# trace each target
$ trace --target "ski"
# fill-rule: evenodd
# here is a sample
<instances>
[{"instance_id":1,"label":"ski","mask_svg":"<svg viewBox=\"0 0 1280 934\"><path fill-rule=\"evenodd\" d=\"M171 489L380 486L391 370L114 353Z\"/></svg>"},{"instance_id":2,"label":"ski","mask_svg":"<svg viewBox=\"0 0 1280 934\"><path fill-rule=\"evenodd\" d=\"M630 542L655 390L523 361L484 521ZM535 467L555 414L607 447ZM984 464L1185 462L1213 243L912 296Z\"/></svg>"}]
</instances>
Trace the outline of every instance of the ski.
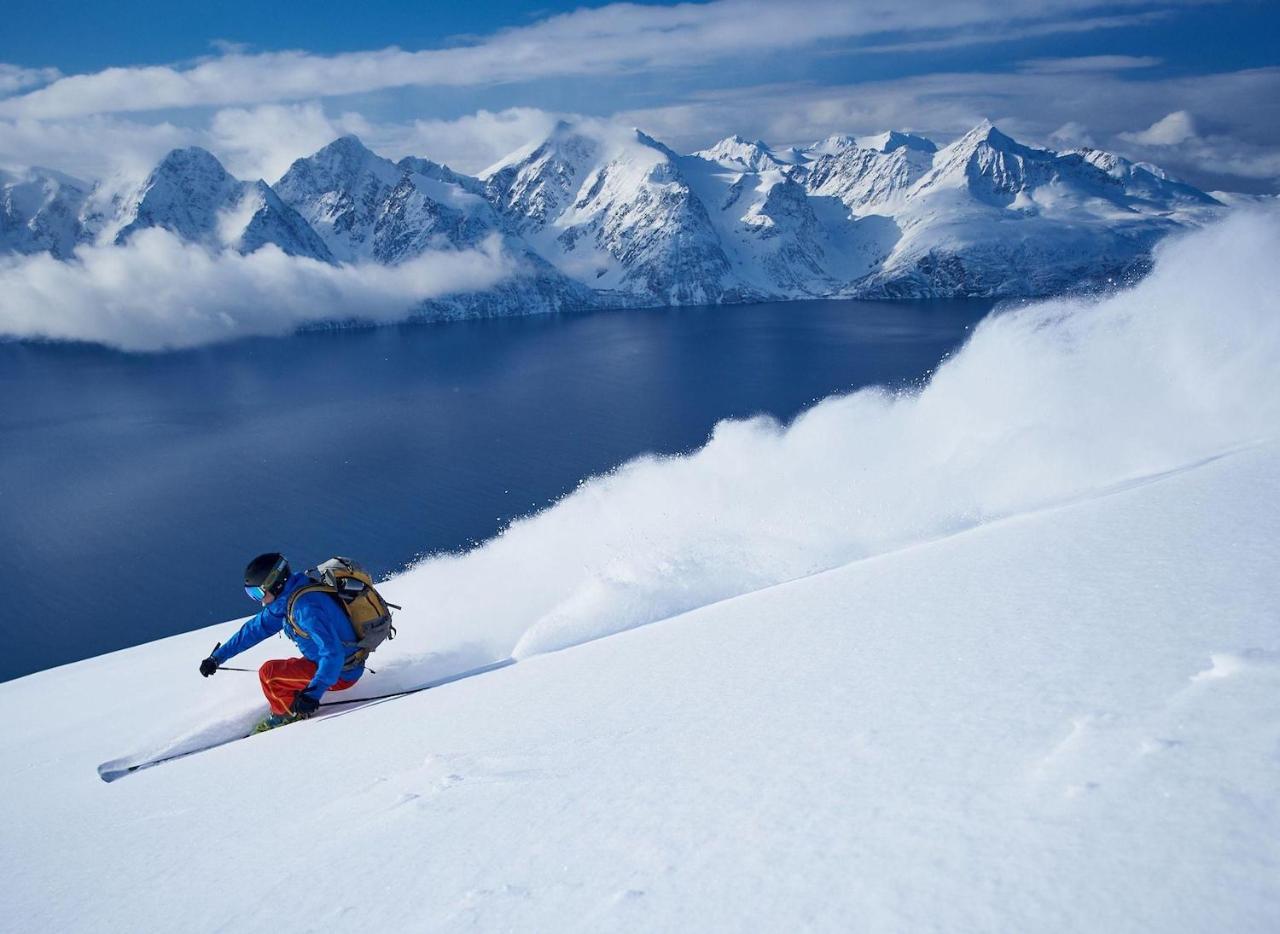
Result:
<instances>
[{"instance_id":1,"label":"ski","mask_svg":"<svg viewBox=\"0 0 1280 934\"><path fill-rule=\"evenodd\" d=\"M417 687L381 695L321 703L319 712L302 723L328 719L354 712L369 706L382 703L511 666L517 660L510 657L433 680ZM97 771L103 782L110 783L138 772L214 749L256 735L251 733L244 736L236 736L192 748L138 761L132 757L124 757L99 764Z\"/></svg>"}]
</instances>

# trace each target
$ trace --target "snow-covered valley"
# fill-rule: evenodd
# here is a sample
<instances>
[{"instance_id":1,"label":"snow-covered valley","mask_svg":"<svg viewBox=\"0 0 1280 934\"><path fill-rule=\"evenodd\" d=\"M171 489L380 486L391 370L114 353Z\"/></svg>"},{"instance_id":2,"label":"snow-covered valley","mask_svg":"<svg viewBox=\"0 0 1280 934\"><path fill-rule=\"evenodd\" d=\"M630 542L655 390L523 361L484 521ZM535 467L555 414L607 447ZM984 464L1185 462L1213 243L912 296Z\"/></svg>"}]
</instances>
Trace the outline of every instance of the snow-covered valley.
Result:
<instances>
[{"instance_id":1,"label":"snow-covered valley","mask_svg":"<svg viewBox=\"0 0 1280 934\"><path fill-rule=\"evenodd\" d=\"M1246 213L1157 247L1155 270L1135 287L1100 300L1058 300L995 315L919 391L830 398L785 427L763 419L725 424L692 456L634 461L466 554L433 557L385 585L401 631L356 690L372 696L513 657L516 663L424 692L216 748L105 784L96 771L105 762L172 751L245 729L263 706L251 673L199 678L196 664L234 625L221 625L0 684L0 791L9 806L1 860L7 916L34 930L308 930L356 924L387 930L816 930L1269 931L1280 914L1280 574L1280 273L1273 266L1280 236L1275 214ZM286 648L271 640L240 660L248 668Z\"/></svg>"}]
</instances>

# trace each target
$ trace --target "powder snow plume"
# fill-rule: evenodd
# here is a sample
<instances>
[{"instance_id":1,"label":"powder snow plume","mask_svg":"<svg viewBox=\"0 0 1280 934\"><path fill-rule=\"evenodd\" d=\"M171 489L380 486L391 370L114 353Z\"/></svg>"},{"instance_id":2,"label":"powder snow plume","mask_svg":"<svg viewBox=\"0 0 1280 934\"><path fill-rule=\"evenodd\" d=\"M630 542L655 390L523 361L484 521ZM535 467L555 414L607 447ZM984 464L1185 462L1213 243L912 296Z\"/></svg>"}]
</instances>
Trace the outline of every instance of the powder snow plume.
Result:
<instances>
[{"instance_id":1,"label":"powder snow plume","mask_svg":"<svg viewBox=\"0 0 1280 934\"><path fill-rule=\"evenodd\" d=\"M720 423L704 448L686 456L639 459L588 482L547 510L512 524L502 535L466 554L430 557L387 586L397 603L430 609L410 617L383 662L410 683L428 659L434 672L448 654L470 661L547 652L648 623L698 606L966 529L991 520L1101 493L1119 484L1174 470L1275 435L1280 416L1280 218L1275 213L1242 214L1160 246L1153 272L1137 286L1098 300L1052 300L989 317L921 390L897 394L873 389L823 401L785 426L765 417Z\"/></svg>"}]
</instances>

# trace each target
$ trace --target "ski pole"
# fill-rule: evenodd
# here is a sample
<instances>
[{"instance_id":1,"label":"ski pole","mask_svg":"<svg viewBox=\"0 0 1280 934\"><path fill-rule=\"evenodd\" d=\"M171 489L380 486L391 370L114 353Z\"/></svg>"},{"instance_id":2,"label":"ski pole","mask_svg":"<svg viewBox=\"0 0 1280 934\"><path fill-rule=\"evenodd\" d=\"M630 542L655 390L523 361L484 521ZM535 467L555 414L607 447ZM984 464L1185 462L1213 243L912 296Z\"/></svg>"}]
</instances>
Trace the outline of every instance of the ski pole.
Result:
<instances>
[{"instance_id":1,"label":"ski pole","mask_svg":"<svg viewBox=\"0 0 1280 934\"><path fill-rule=\"evenodd\" d=\"M252 673L256 673L255 670L242 668L218 665L217 670L222 671L232 671ZM211 658L221 645L221 642L217 642L210 654Z\"/></svg>"}]
</instances>

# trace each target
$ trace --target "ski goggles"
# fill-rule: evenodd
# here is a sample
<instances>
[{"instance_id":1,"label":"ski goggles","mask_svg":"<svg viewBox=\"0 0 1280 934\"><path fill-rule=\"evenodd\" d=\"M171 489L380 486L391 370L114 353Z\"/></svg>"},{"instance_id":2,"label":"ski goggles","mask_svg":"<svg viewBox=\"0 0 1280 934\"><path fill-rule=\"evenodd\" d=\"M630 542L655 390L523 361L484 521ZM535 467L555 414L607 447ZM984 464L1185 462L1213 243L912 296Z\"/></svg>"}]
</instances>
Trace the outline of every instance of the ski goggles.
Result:
<instances>
[{"instance_id":1,"label":"ski goggles","mask_svg":"<svg viewBox=\"0 0 1280 934\"><path fill-rule=\"evenodd\" d=\"M266 595L276 590L276 585L284 575L288 566L287 561L282 555L260 585L245 585L245 593L256 602L262 602Z\"/></svg>"}]
</instances>

